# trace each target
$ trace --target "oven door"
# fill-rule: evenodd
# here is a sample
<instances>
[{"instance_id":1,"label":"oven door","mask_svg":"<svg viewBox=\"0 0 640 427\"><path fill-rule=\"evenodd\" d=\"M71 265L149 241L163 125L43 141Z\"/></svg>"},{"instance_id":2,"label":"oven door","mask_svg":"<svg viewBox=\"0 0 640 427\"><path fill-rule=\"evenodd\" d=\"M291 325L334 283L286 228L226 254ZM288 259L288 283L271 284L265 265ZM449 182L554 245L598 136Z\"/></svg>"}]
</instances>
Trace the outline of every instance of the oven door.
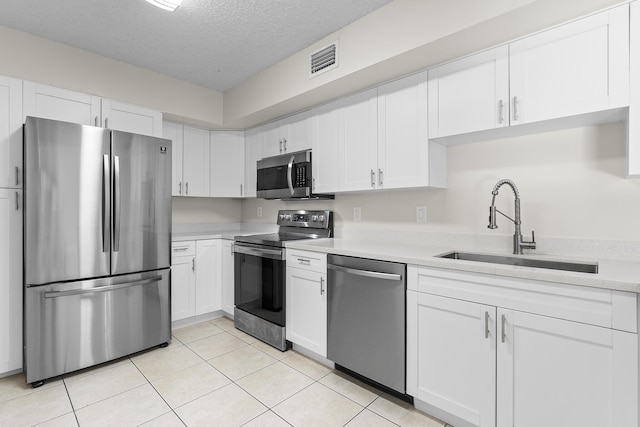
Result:
<instances>
[{"instance_id":1,"label":"oven door","mask_svg":"<svg viewBox=\"0 0 640 427\"><path fill-rule=\"evenodd\" d=\"M235 284L234 294L236 308L252 314L279 326L285 326L285 279L286 265L284 248L276 248L244 244L236 242L234 246Z\"/></svg>"}]
</instances>

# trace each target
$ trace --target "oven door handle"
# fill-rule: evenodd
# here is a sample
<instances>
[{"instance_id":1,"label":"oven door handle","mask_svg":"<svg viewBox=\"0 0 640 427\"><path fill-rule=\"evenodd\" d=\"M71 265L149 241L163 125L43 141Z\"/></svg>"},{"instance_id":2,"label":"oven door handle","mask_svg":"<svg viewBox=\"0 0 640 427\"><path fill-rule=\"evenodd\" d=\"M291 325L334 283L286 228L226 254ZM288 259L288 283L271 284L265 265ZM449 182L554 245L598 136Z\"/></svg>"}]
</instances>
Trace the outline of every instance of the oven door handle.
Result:
<instances>
[{"instance_id":1,"label":"oven door handle","mask_svg":"<svg viewBox=\"0 0 640 427\"><path fill-rule=\"evenodd\" d=\"M288 175L287 173L288 186L292 197L294 195L293 178L293 164L295 159L295 155L292 155L288 164Z\"/></svg>"},{"instance_id":2,"label":"oven door handle","mask_svg":"<svg viewBox=\"0 0 640 427\"><path fill-rule=\"evenodd\" d=\"M261 257L280 260L284 259L284 251L277 249L258 248L245 246L237 243L234 246L234 253L237 253Z\"/></svg>"}]
</instances>

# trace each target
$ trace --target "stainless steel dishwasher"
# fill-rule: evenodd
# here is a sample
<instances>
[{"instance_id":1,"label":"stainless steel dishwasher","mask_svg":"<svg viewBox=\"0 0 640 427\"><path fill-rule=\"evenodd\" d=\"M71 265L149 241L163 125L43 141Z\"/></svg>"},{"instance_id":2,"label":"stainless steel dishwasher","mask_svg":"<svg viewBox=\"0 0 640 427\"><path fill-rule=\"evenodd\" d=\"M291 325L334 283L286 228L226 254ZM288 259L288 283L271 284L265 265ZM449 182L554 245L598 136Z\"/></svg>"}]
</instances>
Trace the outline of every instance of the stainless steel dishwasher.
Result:
<instances>
[{"instance_id":1,"label":"stainless steel dishwasher","mask_svg":"<svg viewBox=\"0 0 640 427\"><path fill-rule=\"evenodd\" d=\"M339 368L373 381L401 394L405 394L405 315L406 265L397 263L334 255L328 255L328 334L327 355Z\"/></svg>"}]
</instances>

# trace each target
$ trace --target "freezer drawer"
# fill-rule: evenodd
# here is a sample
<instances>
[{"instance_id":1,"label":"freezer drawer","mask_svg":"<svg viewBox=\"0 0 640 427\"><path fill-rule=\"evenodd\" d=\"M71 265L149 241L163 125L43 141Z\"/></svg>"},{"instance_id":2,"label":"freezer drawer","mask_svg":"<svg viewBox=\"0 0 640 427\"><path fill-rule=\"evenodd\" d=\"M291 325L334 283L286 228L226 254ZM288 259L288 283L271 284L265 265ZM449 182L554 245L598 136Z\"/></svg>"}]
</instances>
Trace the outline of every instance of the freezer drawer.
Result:
<instances>
[{"instance_id":1,"label":"freezer drawer","mask_svg":"<svg viewBox=\"0 0 640 427\"><path fill-rule=\"evenodd\" d=\"M171 337L170 294L170 269L106 278L25 288L25 370L27 383L31 383L125 356L169 341Z\"/></svg>"}]
</instances>

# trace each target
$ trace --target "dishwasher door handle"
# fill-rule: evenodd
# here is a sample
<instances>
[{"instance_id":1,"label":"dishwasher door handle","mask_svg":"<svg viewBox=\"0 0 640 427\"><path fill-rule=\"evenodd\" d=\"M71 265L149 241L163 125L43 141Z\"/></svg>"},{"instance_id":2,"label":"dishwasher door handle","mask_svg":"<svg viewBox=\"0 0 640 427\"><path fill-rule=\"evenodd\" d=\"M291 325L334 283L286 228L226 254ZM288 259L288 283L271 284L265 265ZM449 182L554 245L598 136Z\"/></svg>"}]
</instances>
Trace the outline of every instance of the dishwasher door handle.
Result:
<instances>
[{"instance_id":1,"label":"dishwasher door handle","mask_svg":"<svg viewBox=\"0 0 640 427\"><path fill-rule=\"evenodd\" d=\"M344 267L332 264L328 264L328 269L329 269L349 274L385 280L389 280L398 281L402 280L402 275L400 274L387 273L365 270L356 269L352 268Z\"/></svg>"}]
</instances>

